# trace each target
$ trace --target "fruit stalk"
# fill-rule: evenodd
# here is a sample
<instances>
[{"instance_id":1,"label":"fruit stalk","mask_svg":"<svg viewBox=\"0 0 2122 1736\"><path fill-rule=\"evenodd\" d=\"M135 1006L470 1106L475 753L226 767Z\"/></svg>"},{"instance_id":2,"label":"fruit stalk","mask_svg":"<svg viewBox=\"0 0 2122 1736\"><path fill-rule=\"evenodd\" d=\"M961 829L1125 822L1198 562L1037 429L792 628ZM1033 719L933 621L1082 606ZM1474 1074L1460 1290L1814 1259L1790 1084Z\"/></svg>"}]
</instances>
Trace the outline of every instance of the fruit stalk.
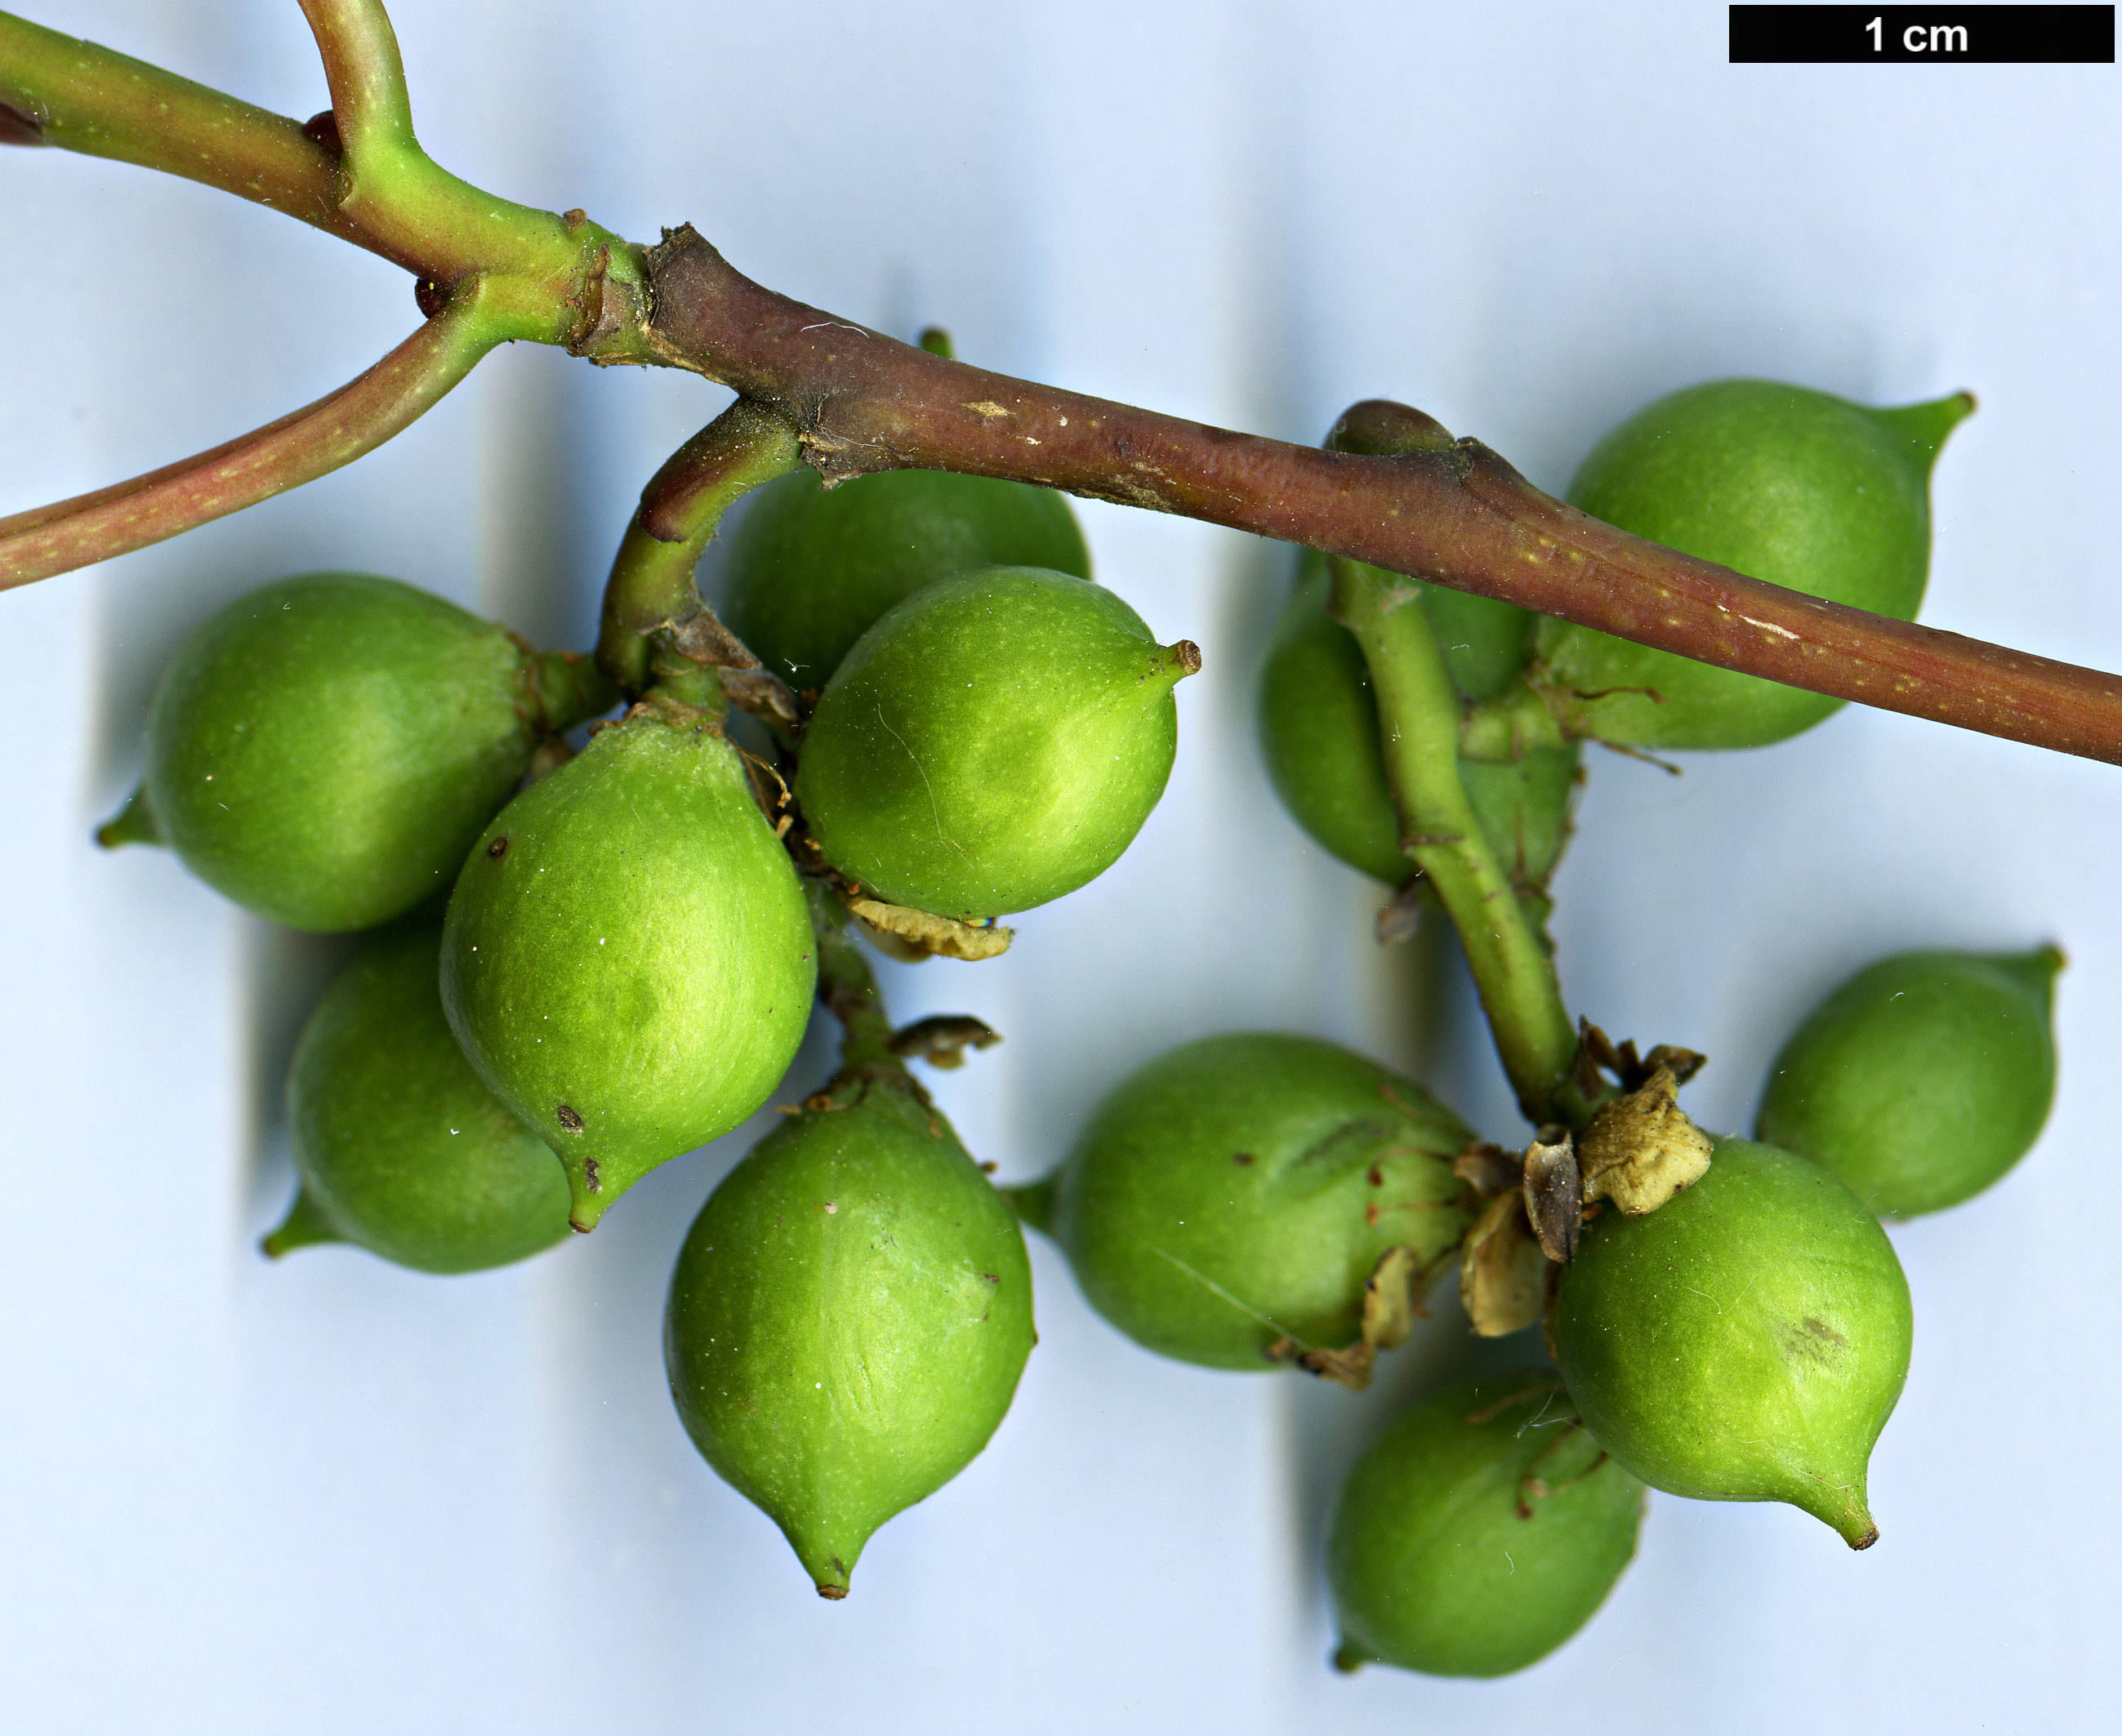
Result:
<instances>
[{"instance_id":1,"label":"fruit stalk","mask_svg":"<svg viewBox=\"0 0 2122 1736\"><path fill-rule=\"evenodd\" d=\"M883 1070L912 1084L910 1071L891 1045L894 1029L873 972L825 884L814 880L804 883L818 943L818 997L843 1027L840 1074L853 1070Z\"/></svg>"},{"instance_id":2,"label":"fruit stalk","mask_svg":"<svg viewBox=\"0 0 2122 1736\"><path fill-rule=\"evenodd\" d=\"M1333 613L1362 646L1376 695L1385 767L1400 817L1404 850L1433 885L1458 933L1498 1049L1523 1113L1535 1126L1555 1119L1577 1043L1553 967L1471 809L1457 768L1460 703L1440 649L1414 587L1362 563L1334 558Z\"/></svg>"},{"instance_id":3,"label":"fruit stalk","mask_svg":"<svg viewBox=\"0 0 2122 1736\"><path fill-rule=\"evenodd\" d=\"M706 609L694 584L694 570L729 506L750 490L801 465L800 447L788 422L741 398L679 449L644 488L639 509L628 525L604 593L596 656L598 666L612 682L629 693L639 693L649 679L650 634L682 625Z\"/></svg>"},{"instance_id":4,"label":"fruit stalk","mask_svg":"<svg viewBox=\"0 0 2122 1736\"><path fill-rule=\"evenodd\" d=\"M532 689L527 697L540 730L549 735L561 735L581 723L610 710L620 697L591 659L573 651L534 653L528 674Z\"/></svg>"}]
</instances>

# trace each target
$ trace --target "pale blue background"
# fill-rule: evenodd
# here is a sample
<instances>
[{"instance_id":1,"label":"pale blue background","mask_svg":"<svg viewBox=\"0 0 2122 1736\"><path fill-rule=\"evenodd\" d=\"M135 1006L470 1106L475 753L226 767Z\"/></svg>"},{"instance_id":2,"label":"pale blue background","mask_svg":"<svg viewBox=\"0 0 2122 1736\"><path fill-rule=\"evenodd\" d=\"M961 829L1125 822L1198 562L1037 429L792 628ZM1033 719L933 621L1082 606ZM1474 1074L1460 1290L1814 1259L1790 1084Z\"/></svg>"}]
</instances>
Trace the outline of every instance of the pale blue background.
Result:
<instances>
[{"instance_id":1,"label":"pale blue background","mask_svg":"<svg viewBox=\"0 0 2122 1736\"><path fill-rule=\"evenodd\" d=\"M1464 1353L1463 1323L1442 1317L1369 1397L1161 1363L1104 1328L1038 1245L1041 1345L993 1449L954 1485L878 1535L845 1604L820 1604L769 1525L703 1468L671 1415L656 1338L663 1281L686 1221L745 1136L660 1171L591 1239L507 1273L435 1281L335 1249L267 1266L252 1248L290 1191L277 1080L297 1024L339 950L267 931L147 851L100 856L86 841L132 783L144 699L173 641L229 595L278 574L332 565L396 573L480 607L545 642L586 642L605 565L641 480L722 398L702 384L511 351L383 454L201 534L3 599L7 757L1 780L0 1720L16 1731L1332 1731L2095 1729L2122 1692L2112 1636L2117 1519L2108 1070L2122 1043L2116 773L1900 719L1846 713L1793 746L1662 772L1597 754L1557 925L1572 1002L1615 1033L1707 1049L1694 1113L1738 1128L1782 1034L1849 968L1904 945L2064 944L2062 1096L2041 1148L1984 1201L1895 1232L1919 1309L1914 1370L1872 1472L1882 1543L1857 1558L1793 1510L1655 1500L1638 1563L1586 1636L1535 1672L1492 1686L1332 1673L1316 1542L1334 1478L1412 1389ZM1310 441L1354 397L1403 396L1559 488L1596 433L1653 395L1706 376L1757 372L1885 402L1973 387L1984 402L1942 462L1931 621L2042 651L2122 667L2122 567L2110 503L2122 460L2122 203L2114 68L1727 68L1721 5L739 5L713 0L401 0L398 17L424 139L472 180L647 237L689 218L763 282L903 335L941 320L979 362L1208 419ZM1424 1015L1414 959L1369 943L1374 892L1309 846L1274 805L1250 744L1251 674L1284 582L1285 557L1227 532L1094 507L1082 515L1102 573L1164 634L1201 643L1172 788L1132 854L1095 887L1028 918L1007 961L894 973L898 1010L976 1011L1009 1038L937 1089L970 1145L1020 1178L1054 1161L1092 1099L1138 1059L1188 1036L1242 1024L1300 1027L1414 1066L1498 1135L1517 1131L1462 995ZM0 513L95 486L228 437L349 377L417 319L400 274L268 212L119 166L22 151L0 154ZM300 117L325 105L322 79L291 0L25 0L34 15Z\"/></svg>"}]
</instances>

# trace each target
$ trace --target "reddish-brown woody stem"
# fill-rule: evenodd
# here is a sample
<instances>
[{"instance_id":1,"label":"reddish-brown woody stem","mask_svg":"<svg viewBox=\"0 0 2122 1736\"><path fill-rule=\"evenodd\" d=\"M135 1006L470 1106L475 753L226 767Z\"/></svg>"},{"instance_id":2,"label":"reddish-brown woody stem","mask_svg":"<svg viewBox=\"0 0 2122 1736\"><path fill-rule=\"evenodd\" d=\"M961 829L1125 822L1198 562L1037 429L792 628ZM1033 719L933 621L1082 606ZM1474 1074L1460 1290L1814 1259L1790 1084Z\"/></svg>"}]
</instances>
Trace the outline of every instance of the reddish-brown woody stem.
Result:
<instances>
[{"instance_id":1,"label":"reddish-brown woody stem","mask_svg":"<svg viewBox=\"0 0 2122 1736\"><path fill-rule=\"evenodd\" d=\"M887 468L931 468L1009 478L1239 528L1521 605L1724 667L2074 754L2122 763L2122 679L1807 598L1641 541L1545 496L1484 446L1468 439L1394 457L1329 452L1232 432L990 373L901 343L762 288L686 226L645 256L576 212L561 217L499 200L440 170L417 147L395 40L380 0L302 0L322 52L345 150L334 152L292 121L0 12L0 142L47 143L179 174L277 208L409 266L443 293L485 283L484 336L556 343L602 362L658 361L721 380L797 432L806 457L831 480ZM391 409L393 370L431 341L440 320L353 387L241 441L152 475L0 522L0 589L138 547L334 468L411 420ZM349 444L350 415L367 431Z\"/></svg>"},{"instance_id":2,"label":"reddish-brown woody stem","mask_svg":"<svg viewBox=\"0 0 2122 1736\"><path fill-rule=\"evenodd\" d=\"M474 312L475 290L450 311L428 324L357 380L306 408L238 439L129 481L0 520L0 590L23 585L151 544L247 506L339 468L396 435L460 381L501 334L484 329Z\"/></svg>"},{"instance_id":3,"label":"reddish-brown woody stem","mask_svg":"<svg viewBox=\"0 0 2122 1736\"><path fill-rule=\"evenodd\" d=\"M689 226L672 232L648 255L655 303L650 344L668 364L691 368L784 412L828 480L888 468L936 468L1009 478L1239 528L1513 603L1682 655L1828 694L2092 758L2122 763L2122 679L1813 599L1657 546L1594 520L1535 489L1498 455L1474 440L1393 458L1329 452L1233 432L1014 379L943 359L769 292L739 273Z\"/></svg>"}]
</instances>

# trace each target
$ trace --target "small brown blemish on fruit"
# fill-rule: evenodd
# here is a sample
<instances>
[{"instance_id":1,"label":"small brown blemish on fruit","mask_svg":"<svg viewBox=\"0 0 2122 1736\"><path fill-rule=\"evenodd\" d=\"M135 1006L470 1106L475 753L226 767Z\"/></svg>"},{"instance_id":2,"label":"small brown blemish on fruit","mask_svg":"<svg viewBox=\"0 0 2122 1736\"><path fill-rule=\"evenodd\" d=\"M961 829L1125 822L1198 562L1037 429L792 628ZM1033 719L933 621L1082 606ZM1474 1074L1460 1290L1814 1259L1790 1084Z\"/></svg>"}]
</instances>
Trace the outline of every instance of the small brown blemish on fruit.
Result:
<instances>
[{"instance_id":1,"label":"small brown blemish on fruit","mask_svg":"<svg viewBox=\"0 0 2122 1736\"><path fill-rule=\"evenodd\" d=\"M489 844L486 853L490 859L498 860L504 856L509 847L509 838L507 834L499 834Z\"/></svg>"},{"instance_id":2,"label":"small brown blemish on fruit","mask_svg":"<svg viewBox=\"0 0 2122 1736\"><path fill-rule=\"evenodd\" d=\"M563 1103L556 1106L556 1118L563 1129L571 1133L580 1133L585 1126L583 1118L579 1113L568 1104Z\"/></svg>"},{"instance_id":3,"label":"small brown blemish on fruit","mask_svg":"<svg viewBox=\"0 0 2122 1736\"><path fill-rule=\"evenodd\" d=\"M1249 1166L1255 1162L1255 1155L1246 1151L1240 1151L1233 1154L1232 1160L1235 1164L1242 1166Z\"/></svg>"},{"instance_id":4,"label":"small brown blemish on fruit","mask_svg":"<svg viewBox=\"0 0 2122 1736\"><path fill-rule=\"evenodd\" d=\"M1803 1361L1817 1367L1832 1366L1849 1347L1847 1337L1830 1325L1813 1316L1807 1316L1790 1328L1784 1335L1783 1350L1787 1357L1794 1361Z\"/></svg>"},{"instance_id":5,"label":"small brown blemish on fruit","mask_svg":"<svg viewBox=\"0 0 2122 1736\"><path fill-rule=\"evenodd\" d=\"M585 1181L587 1190L592 1193L601 1192L600 1166L596 1160L591 1159L585 1161Z\"/></svg>"}]
</instances>

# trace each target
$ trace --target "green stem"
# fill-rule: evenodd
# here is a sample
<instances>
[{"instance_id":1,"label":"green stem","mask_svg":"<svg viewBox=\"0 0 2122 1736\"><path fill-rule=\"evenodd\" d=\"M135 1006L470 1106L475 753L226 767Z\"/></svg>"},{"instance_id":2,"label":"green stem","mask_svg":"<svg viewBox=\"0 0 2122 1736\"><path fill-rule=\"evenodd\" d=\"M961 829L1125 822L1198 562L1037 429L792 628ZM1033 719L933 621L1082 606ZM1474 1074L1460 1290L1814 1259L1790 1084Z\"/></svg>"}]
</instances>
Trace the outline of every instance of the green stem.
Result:
<instances>
[{"instance_id":1,"label":"green stem","mask_svg":"<svg viewBox=\"0 0 2122 1736\"><path fill-rule=\"evenodd\" d=\"M1513 763L1534 749L1564 747L1571 740L1540 693L1521 677L1493 698L1468 708L1459 729L1459 750L1462 758L1493 763Z\"/></svg>"},{"instance_id":2,"label":"green stem","mask_svg":"<svg viewBox=\"0 0 2122 1736\"><path fill-rule=\"evenodd\" d=\"M440 168L417 143L395 36L377 0L302 0L324 63L340 148L334 150L291 120L106 49L0 12L0 99L43 142L181 175L285 212L455 290L479 273L495 281L489 294L513 302L517 338L562 345L600 362L645 362L649 299L644 251L576 212L558 214L496 198Z\"/></svg>"},{"instance_id":3,"label":"green stem","mask_svg":"<svg viewBox=\"0 0 2122 1736\"><path fill-rule=\"evenodd\" d=\"M21 586L158 542L330 473L396 436L453 388L493 347L517 333L516 310L505 284L479 278L459 291L447 308L359 378L316 403L238 440L125 483L0 520L0 590Z\"/></svg>"},{"instance_id":4,"label":"green stem","mask_svg":"<svg viewBox=\"0 0 2122 1736\"><path fill-rule=\"evenodd\" d=\"M750 490L801 464L801 450L793 430L782 418L741 398L673 454L644 489L640 510L629 524L605 590L596 657L605 676L626 692L638 693L649 679L651 636L681 624L703 611L693 571L730 505Z\"/></svg>"},{"instance_id":5,"label":"green stem","mask_svg":"<svg viewBox=\"0 0 2122 1736\"><path fill-rule=\"evenodd\" d=\"M394 29L381 0L299 0L322 58L332 99L332 111L351 175L358 175L390 152L417 153L409 91Z\"/></svg>"},{"instance_id":6,"label":"green stem","mask_svg":"<svg viewBox=\"0 0 2122 1736\"><path fill-rule=\"evenodd\" d=\"M648 687L641 697L645 702L669 702L698 718L701 716L718 730L726 724L729 707L727 698L714 671L682 655L666 638L653 647Z\"/></svg>"},{"instance_id":7,"label":"green stem","mask_svg":"<svg viewBox=\"0 0 2122 1736\"><path fill-rule=\"evenodd\" d=\"M280 211L417 272L454 278L476 264L475 254L457 258L409 253L357 223L338 203L339 156L292 120L102 47L0 12L0 102L25 118L48 145L181 176Z\"/></svg>"},{"instance_id":8,"label":"green stem","mask_svg":"<svg viewBox=\"0 0 2122 1736\"><path fill-rule=\"evenodd\" d=\"M558 735L610 709L622 697L590 659L572 651L533 654L530 667L538 725L545 731Z\"/></svg>"},{"instance_id":9,"label":"green stem","mask_svg":"<svg viewBox=\"0 0 2122 1736\"><path fill-rule=\"evenodd\" d=\"M1570 1079L1578 1037L1563 1002L1549 953L1472 810L1460 772L1461 702L1414 582L1344 556L1330 556L1333 613L1363 648L1376 702L1384 762L1400 825L1403 848L1427 878L1455 924L1500 1057L1524 1114L1536 1126L1560 1118L1580 1125L1587 1110ZM1442 425L1423 412L1386 399L1358 403L1339 418L1325 444L1330 450L1386 458L1448 450L1453 439Z\"/></svg>"},{"instance_id":10,"label":"green stem","mask_svg":"<svg viewBox=\"0 0 2122 1736\"><path fill-rule=\"evenodd\" d=\"M844 1026L840 1070L881 1068L904 1076L910 1085L913 1076L890 1046L894 1029L871 965L848 927L848 919L829 890L816 880L805 882L819 950L818 994L820 1001Z\"/></svg>"},{"instance_id":11,"label":"green stem","mask_svg":"<svg viewBox=\"0 0 2122 1736\"><path fill-rule=\"evenodd\" d=\"M1524 1113L1536 1124L1554 1119L1575 1056L1577 1035L1563 1004L1553 965L1472 811L1458 771L1459 698L1414 586L1376 567L1334 556L1333 612L1362 646L1376 697L1386 768L1401 825L1403 848L1428 879L1456 928L1501 1059Z\"/></svg>"},{"instance_id":12,"label":"green stem","mask_svg":"<svg viewBox=\"0 0 2122 1736\"><path fill-rule=\"evenodd\" d=\"M540 329L522 334L610 361L643 360L632 346L630 331L645 324L648 300L643 251L575 212L564 217L494 197L440 167L418 143L400 49L381 0L300 0L322 58L341 146L337 204L363 231L408 257L456 261L455 273L435 273L447 287L472 268L526 279L544 316Z\"/></svg>"}]
</instances>

